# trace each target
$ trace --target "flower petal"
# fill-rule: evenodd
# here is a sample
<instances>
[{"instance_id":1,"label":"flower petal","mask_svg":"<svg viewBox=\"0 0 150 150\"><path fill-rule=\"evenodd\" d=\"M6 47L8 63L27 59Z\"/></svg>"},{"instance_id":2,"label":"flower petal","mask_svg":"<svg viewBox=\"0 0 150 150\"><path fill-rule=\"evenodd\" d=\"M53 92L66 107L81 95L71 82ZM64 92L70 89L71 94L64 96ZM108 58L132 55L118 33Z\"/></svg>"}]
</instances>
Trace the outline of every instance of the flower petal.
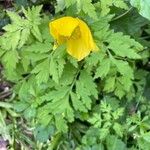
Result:
<instances>
[{"instance_id":1,"label":"flower petal","mask_svg":"<svg viewBox=\"0 0 150 150\"><path fill-rule=\"evenodd\" d=\"M79 27L80 27L81 34L88 48L92 51L98 50L97 49L97 47L93 39L91 32L89 28L85 22L79 19L78 18L79 23Z\"/></svg>"},{"instance_id":2,"label":"flower petal","mask_svg":"<svg viewBox=\"0 0 150 150\"><path fill-rule=\"evenodd\" d=\"M64 43L67 43L67 52L74 57L78 59L78 61L81 60L87 56L91 51L98 50L98 49L94 41L90 30L86 23L81 20L77 18L68 17L64 17L53 21L49 23L50 31L50 32L56 41L56 43L55 48L60 45Z\"/></svg>"},{"instance_id":3,"label":"flower petal","mask_svg":"<svg viewBox=\"0 0 150 150\"><path fill-rule=\"evenodd\" d=\"M85 23L81 20L77 18L77 19L79 23L80 33L81 31L80 36L81 37L77 39L71 38L67 41L67 50L70 55L78 59L78 61L82 60L84 58L89 55L90 52L96 50L98 50L96 45L92 37L92 36L91 32L86 23Z\"/></svg>"},{"instance_id":4,"label":"flower petal","mask_svg":"<svg viewBox=\"0 0 150 150\"><path fill-rule=\"evenodd\" d=\"M62 17L62 18L55 20L51 22L50 21L49 28L50 26L50 31L54 38L57 39L60 37L58 36L70 37L74 30L78 25L79 24L78 20L72 17Z\"/></svg>"},{"instance_id":5,"label":"flower petal","mask_svg":"<svg viewBox=\"0 0 150 150\"><path fill-rule=\"evenodd\" d=\"M89 55L90 51L85 43L84 39L82 38L78 38L80 39L69 39L67 42L67 51L70 55L74 57L79 61L81 60L88 55Z\"/></svg>"}]
</instances>

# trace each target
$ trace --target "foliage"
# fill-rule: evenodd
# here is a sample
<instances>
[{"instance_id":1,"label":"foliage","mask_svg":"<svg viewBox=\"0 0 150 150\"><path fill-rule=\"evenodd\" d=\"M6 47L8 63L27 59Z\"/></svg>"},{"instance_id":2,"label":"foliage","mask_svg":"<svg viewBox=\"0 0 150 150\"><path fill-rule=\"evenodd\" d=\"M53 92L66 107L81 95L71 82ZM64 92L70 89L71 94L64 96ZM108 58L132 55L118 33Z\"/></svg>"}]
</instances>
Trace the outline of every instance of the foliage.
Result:
<instances>
[{"instance_id":1,"label":"foliage","mask_svg":"<svg viewBox=\"0 0 150 150\"><path fill-rule=\"evenodd\" d=\"M3 66L3 78L10 82L13 94L2 102L0 102L0 134L2 138L9 141L9 149L16 150L16 145L24 149L31 149L64 150L69 149L74 150L149 150L150 144L150 112L149 101L150 97L149 93L150 89L149 66L149 47L150 28L149 17L147 11L150 5L143 5L145 1L141 1L141 5L148 8L140 7L140 3L132 0L129 2L122 0L97 0L93 1L89 0L58 0L52 2L56 9L54 17L42 9L41 5L24 8L18 11L6 11L11 21L11 22L2 28L4 32L0 39L0 59ZM78 17L86 22L90 28L94 39L100 50L92 53L82 61L77 61L66 53L66 45L59 46L55 51L53 48L54 41L49 32L48 24L51 19L61 17L66 15ZM146 19L139 15L136 9L131 6L141 8L139 13L148 19ZM7 122L7 115L10 119Z\"/></svg>"},{"instance_id":2,"label":"foliage","mask_svg":"<svg viewBox=\"0 0 150 150\"><path fill-rule=\"evenodd\" d=\"M149 0L141 0L135 1L137 0L131 0L131 5L137 8L138 8L140 14L144 17L148 19L150 19L150 15L149 10L150 5Z\"/></svg>"}]
</instances>

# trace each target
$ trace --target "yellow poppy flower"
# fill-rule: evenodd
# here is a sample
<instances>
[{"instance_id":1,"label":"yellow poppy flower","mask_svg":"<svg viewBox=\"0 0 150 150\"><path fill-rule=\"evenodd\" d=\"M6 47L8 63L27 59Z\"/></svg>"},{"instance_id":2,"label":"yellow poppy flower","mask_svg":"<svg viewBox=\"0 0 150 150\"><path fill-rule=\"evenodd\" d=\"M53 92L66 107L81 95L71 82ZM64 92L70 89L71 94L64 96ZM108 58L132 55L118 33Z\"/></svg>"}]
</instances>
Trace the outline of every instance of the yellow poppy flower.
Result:
<instances>
[{"instance_id":1,"label":"yellow poppy flower","mask_svg":"<svg viewBox=\"0 0 150 150\"><path fill-rule=\"evenodd\" d=\"M88 56L91 51L95 51L98 50L98 49L94 41L90 30L86 23L79 19L80 18L66 17L62 17L62 18L55 20L49 23L50 31L50 32L57 43L58 44L54 45L55 48L62 44L66 43L67 47L67 51L70 55L74 57L79 61Z\"/></svg>"}]
</instances>

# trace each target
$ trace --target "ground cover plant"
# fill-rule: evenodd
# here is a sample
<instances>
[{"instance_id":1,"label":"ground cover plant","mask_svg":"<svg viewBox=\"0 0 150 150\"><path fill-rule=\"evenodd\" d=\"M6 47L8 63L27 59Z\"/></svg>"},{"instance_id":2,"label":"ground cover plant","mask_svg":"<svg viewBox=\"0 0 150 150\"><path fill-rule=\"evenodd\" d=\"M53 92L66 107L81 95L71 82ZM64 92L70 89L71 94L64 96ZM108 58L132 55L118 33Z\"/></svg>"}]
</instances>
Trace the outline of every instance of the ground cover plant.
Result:
<instances>
[{"instance_id":1,"label":"ground cover plant","mask_svg":"<svg viewBox=\"0 0 150 150\"><path fill-rule=\"evenodd\" d=\"M0 148L12 150L107 150L150 150L150 64L149 60L150 56L150 0L46 0L25 0L3 1L0 1L1 14L0 19L0 91Z\"/></svg>"}]
</instances>

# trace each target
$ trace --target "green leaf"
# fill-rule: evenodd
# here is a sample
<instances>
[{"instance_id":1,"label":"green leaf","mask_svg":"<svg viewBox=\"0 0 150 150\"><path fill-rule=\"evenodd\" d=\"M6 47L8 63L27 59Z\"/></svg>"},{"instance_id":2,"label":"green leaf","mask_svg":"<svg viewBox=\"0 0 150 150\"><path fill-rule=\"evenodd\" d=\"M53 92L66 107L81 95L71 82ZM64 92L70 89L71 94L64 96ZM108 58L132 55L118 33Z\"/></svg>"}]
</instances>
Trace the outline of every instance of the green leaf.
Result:
<instances>
[{"instance_id":1,"label":"green leaf","mask_svg":"<svg viewBox=\"0 0 150 150\"><path fill-rule=\"evenodd\" d=\"M72 122L74 119L74 114L73 110L70 105L69 101L69 97L70 96L66 95L61 99L59 99L55 97L51 103L51 109L53 114L55 115L60 114L70 122Z\"/></svg>"},{"instance_id":2,"label":"green leaf","mask_svg":"<svg viewBox=\"0 0 150 150\"><path fill-rule=\"evenodd\" d=\"M58 11L62 11L65 7L65 1L63 0L57 0L57 5L56 10Z\"/></svg>"},{"instance_id":3,"label":"green leaf","mask_svg":"<svg viewBox=\"0 0 150 150\"><path fill-rule=\"evenodd\" d=\"M126 4L124 0L117 0L113 2L113 5L119 8L127 10L128 9L128 5Z\"/></svg>"},{"instance_id":4,"label":"green leaf","mask_svg":"<svg viewBox=\"0 0 150 150\"><path fill-rule=\"evenodd\" d=\"M86 58L86 65L87 67L92 66L92 67L95 66L100 62L101 63L105 56L105 53L101 52L103 51L99 51L95 53L91 53L91 55L90 56Z\"/></svg>"},{"instance_id":5,"label":"green leaf","mask_svg":"<svg viewBox=\"0 0 150 150\"><path fill-rule=\"evenodd\" d=\"M140 14L144 17L150 20L150 4L149 0L130 0L130 2L132 6L137 8Z\"/></svg>"},{"instance_id":6,"label":"green leaf","mask_svg":"<svg viewBox=\"0 0 150 150\"><path fill-rule=\"evenodd\" d=\"M36 53L30 52L30 46L28 47L23 47L21 53L23 59L26 59L26 61L30 61L32 65L33 64L38 63L38 62L48 58L49 56L49 54L47 53Z\"/></svg>"},{"instance_id":7,"label":"green leaf","mask_svg":"<svg viewBox=\"0 0 150 150\"><path fill-rule=\"evenodd\" d=\"M63 119L61 115L57 114L59 115L55 116L55 120L56 126L59 132L61 132L66 133L68 129L68 127L66 123L66 120Z\"/></svg>"},{"instance_id":8,"label":"green leaf","mask_svg":"<svg viewBox=\"0 0 150 150\"><path fill-rule=\"evenodd\" d=\"M122 142L124 141L122 141L115 136L113 135L109 135L111 136L108 136L106 140L107 148L109 150L126 150L126 148L125 143Z\"/></svg>"},{"instance_id":9,"label":"green leaf","mask_svg":"<svg viewBox=\"0 0 150 150\"><path fill-rule=\"evenodd\" d=\"M63 96L64 98L67 93L69 89L67 88L69 87L61 87L63 88L59 88L58 90L52 90L43 96L42 98L47 101L50 101L54 99L63 99Z\"/></svg>"},{"instance_id":10,"label":"green leaf","mask_svg":"<svg viewBox=\"0 0 150 150\"><path fill-rule=\"evenodd\" d=\"M63 72L64 67L65 63L65 60L63 58L57 59L53 59L55 58L51 57L50 62L50 69L49 67L50 75L51 75L53 80L57 83L59 82L59 78L60 79Z\"/></svg>"},{"instance_id":11,"label":"green leaf","mask_svg":"<svg viewBox=\"0 0 150 150\"><path fill-rule=\"evenodd\" d=\"M89 122L93 125L95 126L93 127L100 128L102 124L102 119L100 114L94 113L92 117L90 118L89 118L88 122Z\"/></svg>"},{"instance_id":12,"label":"green leaf","mask_svg":"<svg viewBox=\"0 0 150 150\"><path fill-rule=\"evenodd\" d=\"M113 4L112 0L102 0L101 3L101 10L102 16L106 15L110 12L110 8L108 7L112 6L112 2Z\"/></svg>"},{"instance_id":13,"label":"green leaf","mask_svg":"<svg viewBox=\"0 0 150 150\"><path fill-rule=\"evenodd\" d=\"M100 131L100 139L103 140L107 138L105 137L107 137L109 133L109 129L107 128L101 128Z\"/></svg>"},{"instance_id":14,"label":"green leaf","mask_svg":"<svg viewBox=\"0 0 150 150\"><path fill-rule=\"evenodd\" d=\"M25 110L25 109L29 107L29 104L24 102L18 102L14 104L14 108L17 112L21 112Z\"/></svg>"},{"instance_id":15,"label":"green leaf","mask_svg":"<svg viewBox=\"0 0 150 150\"><path fill-rule=\"evenodd\" d=\"M71 85L74 79L75 75L77 71L77 70L74 66L69 63L67 63L64 67L64 69L62 75L60 79L60 84L65 86L66 85Z\"/></svg>"},{"instance_id":16,"label":"green leaf","mask_svg":"<svg viewBox=\"0 0 150 150\"><path fill-rule=\"evenodd\" d=\"M39 26L33 25L31 32L32 32L32 34L36 37L34 38L38 39L41 43L43 39L42 38L41 32L40 31L38 27Z\"/></svg>"},{"instance_id":17,"label":"green leaf","mask_svg":"<svg viewBox=\"0 0 150 150\"><path fill-rule=\"evenodd\" d=\"M8 70L12 70L15 69L17 64L19 60L18 52L15 50L9 50L11 51L7 51L4 55L2 60L3 60L5 66Z\"/></svg>"},{"instance_id":18,"label":"green leaf","mask_svg":"<svg viewBox=\"0 0 150 150\"><path fill-rule=\"evenodd\" d=\"M49 63L49 59L45 59L44 61L40 63L33 69L31 73L36 74L36 77L38 85L40 85L40 83L46 83L48 81L49 75L49 70L50 64Z\"/></svg>"},{"instance_id":19,"label":"green leaf","mask_svg":"<svg viewBox=\"0 0 150 150\"><path fill-rule=\"evenodd\" d=\"M109 0L101 0L101 12L102 16L103 16L107 15L110 11L110 7L113 6L114 6L124 9L128 9L128 7L126 3L125 4L124 0L115 0L117 1Z\"/></svg>"},{"instance_id":20,"label":"green leaf","mask_svg":"<svg viewBox=\"0 0 150 150\"><path fill-rule=\"evenodd\" d=\"M64 10L65 7L68 8L76 3L76 0L57 0L57 4L56 9L57 12L60 11Z\"/></svg>"},{"instance_id":21,"label":"green leaf","mask_svg":"<svg viewBox=\"0 0 150 150\"><path fill-rule=\"evenodd\" d=\"M93 145L91 150L104 150L104 148L103 144L96 144L98 145Z\"/></svg>"},{"instance_id":22,"label":"green leaf","mask_svg":"<svg viewBox=\"0 0 150 150\"><path fill-rule=\"evenodd\" d=\"M98 98L98 94L96 85L93 81L93 79L90 75L89 73L84 70L83 71L82 70L78 81L76 81L76 93L79 100L81 100L81 101L88 111L88 109L91 109L92 98L90 97L95 96L93 97Z\"/></svg>"},{"instance_id":23,"label":"green leaf","mask_svg":"<svg viewBox=\"0 0 150 150\"><path fill-rule=\"evenodd\" d=\"M113 128L118 136L122 137L123 135L123 128L120 124L116 122L113 126Z\"/></svg>"},{"instance_id":24,"label":"green leaf","mask_svg":"<svg viewBox=\"0 0 150 150\"><path fill-rule=\"evenodd\" d=\"M84 13L90 15L88 16L94 19L97 19L97 16L94 5L93 5L91 0L77 0L77 8L79 12L80 12L82 9Z\"/></svg>"},{"instance_id":25,"label":"green leaf","mask_svg":"<svg viewBox=\"0 0 150 150\"><path fill-rule=\"evenodd\" d=\"M63 120L66 118L69 122L72 122L74 119L74 113L72 107L70 106L69 99L69 94L70 88L68 87L59 87L58 89L54 90L50 90L50 92L49 92L42 97L43 101L48 101L49 103L45 105L47 107L48 106L49 113L52 113L56 118L59 113L60 116L61 114L63 118L62 123L67 122Z\"/></svg>"},{"instance_id":26,"label":"green leaf","mask_svg":"<svg viewBox=\"0 0 150 150\"><path fill-rule=\"evenodd\" d=\"M42 7L42 5L38 6L34 7L36 6L32 6L32 8L27 7L29 8L26 10L22 7L22 10L24 14L28 21L30 21L31 24L35 23L33 24L38 25L39 25L41 21L40 14Z\"/></svg>"},{"instance_id":27,"label":"green leaf","mask_svg":"<svg viewBox=\"0 0 150 150\"><path fill-rule=\"evenodd\" d=\"M10 18L12 22L13 23L14 23L18 25L22 24L22 22L20 21L22 21L20 16L16 13L11 11L7 11L7 13Z\"/></svg>"},{"instance_id":28,"label":"green leaf","mask_svg":"<svg viewBox=\"0 0 150 150\"><path fill-rule=\"evenodd\" d=\"M22 10L27 20L27 23L29 27L30 28L32 33L35 37L37 39L41 42L42 42L43 38L42 40L42 36L38 26L41 24L40 12L42 8L41 4L40 6L32 6L31 10L29 7L26 11L23 7Z\"/></svg>"},{"instance_id":29,"label":"green leaf","mask_svg":"<svg viewBox=\"0 0 150 150\"><path fill-rule=\"evenodd\" d=\"M27 119L31 119L35 117L36 113L36 109L34 108L28 107L23 113L25 118Z\"/></svg>"},{"instance_id":30,"label":"green leaf","mask_svg":"<svg viewBox=\"0 0 150 150\"><path fill-rule=\"evenodd\" d=\"M8 11L7 13L9 16L12 22L12 23L7 25L4 27L2 28L6 31L8 31L2 36L4 37L4 41L3 45L4 49L11 49L16 50L18 48L20 49L27 41L31 33L40 41L42 41L42 37L38 26L40 25L41 17L40 19L40 14L41 6L36 6L38 7L32 7L32 9L29 9L29 7L27 12L24 8L23 9L22 7L24 15L25 13L26 19L22 18L16 13Z\"/></svg>"},{"instance_id":31,"label":"green leaf","mask_svg":"<svg viewBox=\"0 0 150 150\"><path fill-rule=\"evenodd\" d=\"M53 79L57 84L59 81L59 77L57 67L57 62L52 58L51 57L50 64L50 76L51 74Z\"/></svg>"},{"instance_id":32,"label":"green leaf","mask_svg":"<svg viewBox=\"0 0 150 150\"><path fill-rule=\"evenodd\" d=\"M55 130L53 126L47 126L45 127L41 125L42 126L37 126L35 129L35 136L38 141L42 142L46 142L49 138L52 134L53 135Z\"/></svg>"},{"instance_id":33,"label":"green leaf","mask_svg":"<svg viewBox=\"0 0 150 150\"><path fill-rule=\"evenodd\" d=\"M45 107L42 107L42 109L40 109L40 108L38 109L37 118L38 118L38 123L43 125L43 126L46 126L49 125L52 122L53 116L51 114L49 114L49 109ZM44 109L42 110L42 109Z\"/></svg>"},{"instance_id":34,"label":"green leaf","mask_svg":"<svg viewBox=\"0 0 150 150\"><path fill-rule=\"evenodd\" d=\"M93 79L91 75L87 72L84 70L82 72L81 70L80 77L80 83L81 81L84 86L89 92L90 94L91 92L91 96L92 95L96 98L98 98L98 93L96 84L95 84Z\"/></svg>"},{"instance_id":35,"label":"green leaf","mask_svg":"<svg viewBox=\"0 0 150 150\"><path fill-rule=\"evenodd\" d=\"M124 90L128 92L129 92L132 85L132 81L131 78L130 78L127 76L123 76L119 78L117 78L118 82L120 82L123 86L124 84Z\"/></svg>"},{"instance_id":36,"label":"green leaf","mask_svg":"<svg viewBox=\"0 0 150 150\"><path fill-rule=\"evenodd\" d=\"M26 28L25 28L21 31L20 36L20 40L18 46L19 49L26 43L29 37L30 33L30 29Z\"/></svg>"},{"instance_id":37,"label":"green leaf","mask_svg":"<svg viewBox=\"0 0 150 150\"><path fill-rule=\"evenodd\" d=\"M0 59L2 57L5 52L3 49L0 49Z\"/></svg>"},{"instance_id":38,"label":"green leaf","mask_svg":"<svg viewBox=\"0 0 150 150\"><path fill-rule=\"evenodd\" d=\"M77 81L76 84L76 92L79 99L81 99L82 103L86 106L87 110L90 109L91 109L91 105L92 101L90 97L91 94L90 94L88 89L84 87L83 83L81 81Z\"/></svg>"},{"instance_id":39,"label":"green leaf","mask_svg":"<svg viewBox=\"0 0 150 150\"><path fill-rule=\"evenodd\" d=\"M131 79L135 78L134 77L133 73L133 69L130 67L128 62L126 61L114 59L112 59L112 61L117 68L118 71L121 75L126 76Z\"/></svg>"},{"instance_id":40,"label":"green leaf","mask_svg":"<svg viewBox=\"0 0 150 150\"><path fill-rule=\"evenodd\" d=\"M78 110L82 112L87 112L87 110L85 106L75 93L71 92L70 96L71 94L71 99L73 106L76 111L78 111Z\"/></svg>"},{"instance_id":41,"label":"green leaf","mask_svg":"<svg viewBox=\"0 0 150 150\"><path fill-rule=\"evenodd\" d=\"M23 81L22 83L18 84L19 88L18 94L19 98L19 99L24 100L25 100L29 97L27 97L30 86L30 84L24 80Z\"/></svg>"},{"instance_id":42,"label":"green leaf","mask_svg":"<svg viewBox=\"0 0 150 150\"><path fill-rule=\"evenodd\" d=\"M25 48L26 51L37 53L43 53L50 52L52 50L52 46L51 43L47 42L42 43L40 42L36 42Z\"/></svg>"},{"instance_id":43,"label":"green leaf","mask_svg":"<svg viewBox=\"0 0 150 150\"><path fill-rule=\"evenodd\" d=\"M150 142L149 142L145 140L141 137L142 138L138 138L137 143L139 148L143 150L149 150L150 144Z\"/></svg>"},{"instance_id":44,"label":"green leaf","mask_svg":"<svg viewBox=\"0 0 150 150\"><path fill-rule=\"evenodd\" d=\"M21 33L20 30L16 30L15 32L10 32L12 31L6 32L3 36L5 41L2 42L6 42L2 45L5 45L4 49L7 49L8 48L10 50L16 50L19 43L21 36L20 38ZM7 45L9 47L6 48Z\"/></svg>"},{"instance_id":45,"label":"green leaf","mask_svg":"<svg viewBox=\"0 0 150 150\"><path fill-rule=\"evenodd\" d=\"M20 48L25 44L29 37L30 33L30 29L28 24L25 19L21 18L17 13L11 12L7 11L9 12L7 12L9 16L12 21L12 23L7 25L4 27L2 28L6 31L8 32L4 34L4 37L7 37L10 42L10 44L13 45L9 48L16 49L18 45L19 49Z\"/></svg>"},{"instance_id":46,"label":"green leaf","mask_svg":"<svg viewBox=\"0 0 150 150\"><path fill-rule=\"evenodd\" d=\"M150 143L150 132L148 132L144 134L143 133L142 137L144 140Z\"/></svg>"},{"instance_id":47,"label":"green leaf","mask_svg":"<svg viewBox=\"0 0 150 150\"><path fill-rule=\"evenodd\" d=\"M126 35L131 35L133 37L141 36L142 28L144 26L148 23L148 20L145 18L144 18L140 15L134 10L130 11L129 13L122 17L118 19L111 22L111 26L116 32L120 31L118 32L122 32Z\"/></svg>"},{"instance_id":48,"label":"green leaf","mask_svg":"<svg viewBox=\"0 0 150 150\"><path fill-rule=\"evenodd\" d=\"M101 77L102 78L106 77L106 76L108 73L110 69L110 63L111 63L110 59L107 58L105 59L101 62L100 63L100 64L97 69L94 77L95 78Z\"/></svg>"},{"instance_id":49,"label":"green leaf","mask_svg":"<svg viewBox=\"0 0 150 150\"><path fill-rule=\"evenodd\" d=\"M116 55L123 57L127 57L133 59L137 59L141 58L139 54L137 52L142 50L143 49L142 45L137 42L133 39L132 40L129 36L125 36L121 33L115 33L110 36L109 37L107 40L109 43L108 48L112 50Z\"/></svg>"},{"instance_id":50,"label":"green leaf","mask_svg":"<svg viewBox=\"0 0 150 150\"><path fill-rule=\"evenodd\" d=\"M27 0L14 0L16 5L21 7L22 6L27 6L28 2Z\"/></svg>"},{"instance_id":51,"label":"green leaf","mask_svg":"<svg viewBox=\"0 0 150 150\"><path fill-rule=\"evenodd\" d=\"M108 77L105 82L104 91L108 92L112 92L115 88L115 83L116 77L115 77L111 76L113 77Z\"/></svg>"},{"instance_id":52,"label":"green leaf","mask_svg":"<svg viewBox=\"0 0 150 150\"><path fill-rule=\"evenodd\" d=\"M115 95L119 97L120 99L124 96L125 96L126 93L124 88L122 84L118 81L116 83Z\"/></svg>"},{"instance_id":53,"label":"green leaf","mask_svg":"<svg viewBox=\"0 0 150 150\"><path fill-rule=\"evenodd\" d=\"M72 5L75 4L76 0L65 0L65 5L67 8Z\"/></svg>"}]
</instances>

